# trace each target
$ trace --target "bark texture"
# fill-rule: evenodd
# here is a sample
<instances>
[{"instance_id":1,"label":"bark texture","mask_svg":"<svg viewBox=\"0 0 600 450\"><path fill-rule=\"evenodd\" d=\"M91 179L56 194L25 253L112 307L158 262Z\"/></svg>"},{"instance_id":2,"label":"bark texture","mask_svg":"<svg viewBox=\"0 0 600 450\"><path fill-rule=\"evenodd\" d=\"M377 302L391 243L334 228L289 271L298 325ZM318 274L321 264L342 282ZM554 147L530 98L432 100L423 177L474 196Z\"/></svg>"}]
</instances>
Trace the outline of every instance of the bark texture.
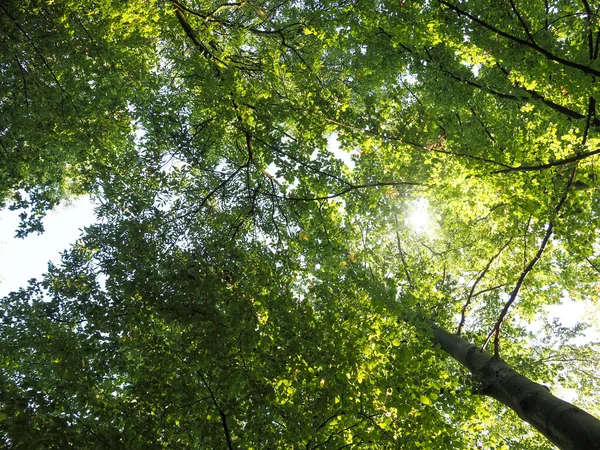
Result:
<instances>
[{"instance_id":1,"label":"bark texture","mask_svg":"<svg viewBox=\"0 0 600 450\"><path fill-rule=\"evenodd\" d=\"M471 372L482 384L482 394L487 395L499 401L516 412L524 420L534 427L555 445L564 450L600 450L600 421L581 409L552 395L546 387L534 382L518 373L501 358L497 358L469 343L459 336L448 332L433 324L433 341Z\"/></svg>"}]
</instances>

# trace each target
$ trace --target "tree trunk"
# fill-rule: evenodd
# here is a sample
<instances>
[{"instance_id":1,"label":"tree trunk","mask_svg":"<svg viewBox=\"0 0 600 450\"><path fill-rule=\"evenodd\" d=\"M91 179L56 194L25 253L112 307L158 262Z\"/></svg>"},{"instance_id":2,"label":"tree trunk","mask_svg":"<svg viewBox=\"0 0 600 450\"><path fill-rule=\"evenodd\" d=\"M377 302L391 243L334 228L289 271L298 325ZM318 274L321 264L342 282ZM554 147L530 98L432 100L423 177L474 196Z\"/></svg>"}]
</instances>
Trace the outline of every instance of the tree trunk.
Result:
<instances>
[{"instance_id":1,"label":"tree trunk","mask_svg":"<svg viewBox=\"0 0 600 450\"><path fill-rule=\"evenodd\" d=\"M433 324L433 342L439 345L457 361L468 369L482 384L482 394L487 395L499 401L514 411L525 421L529 423L559 448L565 450L591 450L600 449L600 421L581 409L552 395L546 387L536 383L518 373L508 364L500 358L494 357L488 353L469 343L459 336L448 332Z\"/></svg>"}]
</instances>

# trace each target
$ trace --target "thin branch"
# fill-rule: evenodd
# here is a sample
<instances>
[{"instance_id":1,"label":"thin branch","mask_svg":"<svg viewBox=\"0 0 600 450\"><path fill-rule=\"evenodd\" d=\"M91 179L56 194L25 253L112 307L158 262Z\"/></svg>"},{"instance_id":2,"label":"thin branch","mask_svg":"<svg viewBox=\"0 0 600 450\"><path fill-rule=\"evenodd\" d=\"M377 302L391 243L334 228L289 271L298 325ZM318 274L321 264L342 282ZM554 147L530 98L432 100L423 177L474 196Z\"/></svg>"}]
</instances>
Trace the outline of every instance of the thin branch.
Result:
<instances>
[{"instance_id":1,"label":"thin branch","mask_svg":"<svg viewBox=\"0 0 600 450\"><path fill-rule=\"evenodd\" d=\"M283 196L267 192L263 192L263 194L272 197L279 198L284 200L299 201L310 201L327 200L342 196L351 191L368 188L388 186L413 186L430 187L427 184L415 182L406 182L400 181L398 182L379 182L370 184L352 185L336 193L324 196L312 197L293 197Z\"/></svg>"},{"instance_id":2,"label":"thin branch","mask_svg":"<svg viewBox=\"0 0 600 450\"><path fill-rule=\"evenodd\" d=\"M499 356L499 348L500 328L511 306L515 301L522 285L526 277L530 273L545 251L547 244L553 232L554 222L554 218L549 223L543 239L535 255L522 272L516 284L502 310L500 315L493 328L489 333L481 349L484 350L494 334L494 356ZM575 165L571 172L565 191L561 199L555 209L555 214L558 215L567 197L575 177L577 166Z\"/></svg>"},{"instance_id":3,"label":"thin branch","mask_svg":"<svg viewBox=\"0 0 600 450\"><path fill-rule=\"evenodd\" d=\"M297 157L292 154L286 152L282 149L276 145L269 143L258 136L254 138L268 147L276 153L289 159L305 167L314 172L336 180L343 184L350 185L348 181L336 175L320 169ZM294 140L299 145L303 145L297 141L297 140L284 131L282 132L289 138Z\"/></svg>"},{"instance_id":4,"label":"thin branch","mask_svg":"<svg viewBox=\"0 0 600 450\"><path fill-rule=\"evenodd\" d=\"M517 9L514 0L509 0L512 9L516 15L527 36L528 36L531 42L535 44L534 38L533 37L528 27L523 18Z\"/></svg>"},{"instance_id":5,"label":"thin branch","mask_svg":"<svg viewBox=\"0 0 600 450\"><path fill-rule=\"evenodd\" d=\"M525 229L523 235L523 270L526 266L527 262L527 236L533 215L531 213L527 221Z\"/></svg>"},{"instance_id":6,"label":"thin branch","mask_svg":"<svg viewBox=\"0 0 600 450\"><path fill-rule=\"evenodd\" d=\"M344 411L340 411L333 414L324 420L317 428L313 434L313 437L317 437L316 436L321 429L325 427L328 423L337 417L338 416L343 415L346 413ZM309 449L313 440L314 439L310 438L306 445L306 448Z\"/></svg>"},{"instance_id":7,"label":"thin branch","mask_svg":"<svg viewBox=\"0 0 600 450\"><path fill-rule=\"evenodd\" d=\"M0 145L2 148L5 154L8 156L10 155L7 148L6 147L2 140L0 138Z\"/></svg>"},{"instance_id":8,"label":"thin branch","mask_svg":"<svg viewBox=\"0 0 600 450\"><path fill-rule=\"evenodd\" d=\"M497 91L489 87L469 79L455 74L447 69L438 62L435 61L430 57L431 62L435 63L440 70L455 80L466 84L470 86L486 92L500 98L518 101L526 101L532 98L541 102L555 111L568 117L575 120L581 120L585 118L585 115L562 105L560 105L546 98L535 90L525 88L518 83L513 83L519 88L521 88L531 96L509 94ZM497 67L508 77L510 72L498 64ZM600 121L594 121L594 126L600 126Z\"/></svg>"},{"instance_id":9,"label":"thin branch","mask_svg":"<svg viewBox=\"0 0 600 450\"><path fill-rule=\"evenodd\" d=\"M554 219L550 221L543 240L535 256L521 274L514 289L511 293L509 300L506 303L494 327L488 335L482 347L482 351L487 345L492 335L494 335L494 355L499 356L499 347L500 329L510 307L514 303L525 278L542 256L553 230ZM574 181L577 170L577 161L572 170L569 179L563 195L555 209L556 216L558 216L560 211L566 200ZM595 99L590 97L588 108L588 117L582 140L582 146L586 143L589 131L589 126L591 118L595 111Z\"/></svg>"},{"instance_id":10,"label":"thin branch","mask_svg":"<svg viewBox=\"0 0 600 450\"><path fill-rule=\"evenodd\" d=\"M492 207L491 207L487 215L476 219L474 222L474 224L487 220L494 212L500 208L507 206L507 204L505 203L500 203L496 205Z\"/></svg>"},{"instance_id":11,"label":"thin branch","mask_svg":"<svg viewBox=\"0 0 600 450\"><path fill-rule=\"evenodd\" d=\"M487 126L479 116L476 112L472 106L469 106L470 110L473 115L478 121L482 126L486 132L486 133L491 140L492 142L496 143L496 139L494 138L492 134L489 130Z\"/></svg>"},{"instance_id":12,"label":"thin branch","mask_svg":"<svg viewBox=\"0 0 600 450\"><path fill-rule=\"evenodd\" d=\"M205 206L209 199L219 190L225 186L230 182L245 168L249 165L249 160L247 163L239 167L234 171L224 180L215 187L210 190L208 194L204 197L197 207L191 211L182 215L177 218L182 218L190 215L194 216L199 213L201 209Z\"/></svg>"},{"instance_id":13,"label":"thin branch","mask_svg":"<svg viewBox=\"0 0 600 450\"><path fill-rule=\"evenodd\" d=\"M489 87L467 78L458 75L450 71L443 66L438 63L436 63L439 70L445 73L456 81L463 83L467 85L487 92L499 98L506 99L523 101L529 99L525 96L518 96L513 94L509 94L497 91Z\"/></svg>"},{"instance_id":14,"label":"thin branch","mask_svg":"<svg viewBox=\"0 0 600 450\"><path fill-rule=\"evenodd\" d=\"M104 444L109 446L109 448L112 448L112 445L108 441L101 437L95 432L82 420L75 414L73 414L73 416L76 420L78 422L82 425L93 435L94 435L97 440L104 443Z\"/></svg>"},{"instance_id":15,"label":"thin branch","mask_svg":"<svg viewBox=\"0 0 600 450\"><path fill-rule=\"evenodd\" d=\"M190 39L199 50L202 55L216 64L218 71L223 67L228 67L227 63L219 58L211 52L208 48L202 41L195 30L191 26L184 14L184 10L177 1L173 1L175 8L175 14L183 30Z\"/></svg>"},{"instance_id":16,"label":"thin branch","mask_svg":"<svg viewBox=\"0 0 600 450\"><path fill-rule=\"evenodd\" d=\"M59 89L61 93L69 102L72 106L77 117L80 123L83 124L84 122L80 115L79 111L72 98L68 94L59 81L57 76L42 53L36 45L33 40L25 30L19 23L0 2L0 7L10 19L14 22L17 27L23 34L26 38L28 42L42 61L43 64L50 74L56 85ZM85 131L87 135L87 130L85 130Z\"/></svg>"},{"instance_id":17,"label":"thin branch","mask_svg":"<svg viewBox=\"0 0 600 450\"><path fill-rule=\"evenodd\" d=\"M556 103L540 94L540 93L530 88L525 87L520 83L514 80L514 83L517 87L522 89L529 94L532 98L541 102L555 111L571 119L578 120L586 119L586 115L562 105ZM510 80L510 71L497 62L496 65L506 76ZM600 125L600 121L595 117L593 121L594 126L599 127ZM525 97L519 97L522 99L528 99Z\"/></svg>"},{"instance_id":18,"label":"thin branch","mask_svg":"<svg viewBox=\"0 0 600 450\"><path fill-rule=\"evenodd\" d=\"M588 75L596 76L600 76L600 71L588 66L571 61L555 55L546 49L533 42L528 41L501 30L468 12L444 0L442 0L440 3L446 6L458 14L466 17L475 23L487 29L496 35L501 36L509 40L531 49L541 54L547 59L561 64L565 66L577 69Z\"/></svg>"},{"instance_id":19,"label":"thin branch","mask_svg":"<svg viewBox=\"0 0 600 450\"><path fill-rule=\"evenodd\" d=\"M594 47L594 42L592 28L592 12L589 4L587 0L582 0L586 13L588 24L588 31L587 35L589 55L590 61L593 61L595 52Z\"/></svg>"},{"instance_id":20,"label":"thin branch","mask_svg":"<svg viewBox=\"0 0 600 450\"><path fill-rule=\"evenodd\" d=\"M460 335L465 322L466 317L466 313L469 307L474 296L474 291L478 284L483 278L489 270L492 264L503 252L510 244L513 238L514 237L510 237L508 241L504 245L488 262L484 269L483 269L471 288L467 300L466 300L461 313L461 318L457 330L456 334Z\"/></svg>"},{"instance_id":21,"label":"thin branch","mask_svg":"<svg viewBox=\"0 0 600 450\"><path fill-rule=\"evenodd\" d=\"M584 258L596 272L600 273L600 268L599 268L593 263L592 262L586 255Z\"/></svg>"},{"instance_id":22,"label":"thin branch","mask_svg":"<svg viewBox=\"0 0 600 450\"><path fill-rule=\"evenodd\" d=\"M538 171L561 166L567 165L571 163L577 162L590 157L600 154L600 148L595 150L577 155L575 155L556 161L550 163L533 166L528 166L512 167L492 172L492 174L498 174L515 172L519 172Z\"/></svg>"},{"instance_id":23,"label":"thin branch","mask_svg":"<svg viewBox=\"0 0 600 450\"><path fill-rule=\"evenodd\" d=\"M589 132L591 121L592 123L592 118L595 114L596 106L596 101L594 97L590 96L588 104L588 109L587 118L581 145L583 146L586 144Z\"/></svg>"},{"instance_id":24,"label":"thin branch","mask_svg":"<svg viewBox=\"0 0 600 450\"><path fill-rule=\"evenodd\" d=\"M511 167L506 164L478 156L444 150L421 144L416 142L410 141L400 137L383 134L372 131L359 128L324 116L323 119L329 122L342 127L367 134L384 140L403 143L410 146L418 150L435 153L439 153L444 154L471 159L485 163L492 164L507 168ZM318 114L318 111L309 111L314 114Z\"/></svg>"},{"instance_id":25,"label":"thin branch","mask_svg":"<svg viewBox=\"0 0 600 450\"><path fill-rule=\"evenodd\" d=\"M435 64L435 67L458 82L464 83L467 85L486 92L500 98L518 101L526 101L532 98L541 102L555 111L568 117L575 120L581 120L586 118L585 114L578 112L567 107L554 102L548 99L535 90L525 88L516 83L515 84L529 94L531 97L500 92L472 80L456 74L446 68L438 61L434 59L427 49L425 49L429 61ZM508 77L510 71L497 64L498 68ZM592 123L597 127L600 127L600 120L595 117ZM600 42L600 30L596 39ZM388 37L390 35L384 32ZM595 49L597 54L598 48ZM597 41L597 46L599 45Z\"/></svg>"},{"instance_id":26,"label":"thin branch","mask_svg":"<svg viewBox=\"0 0 600 450\"><path fill-rule=\"evenodd\" d=\"M23 91L27 108L29 108L30 104L29 103L29 99L27 83L26 78L26 72L19 59L15 55L15 60L20 70L22 80L23 84Z\"/></svg>"},{"instance_id":27,"label":"thin branch","mask_svg":"<svg viewBox=\"0 0 600 450\"><path fill-rule=\"evenodd\" d=\"M223 9L228 8L232 8L239 9L247 3L245 1L240 3L236 2L232 3L226 3L219 5L216 9L209 13L205 13L194 10L186 6L178 0L172 0L172 2L175 6L175 7L207 21L210 19Z\"/></svg>"},{"instance_id":28,"label":"thin branch","mask_svg":"<svg viewBox=\"0 0 600 450\"><path fill-rule=\"evenodd\" d=\"M406 261L404 257L404 253L402 248L401 245L401 241L399 233L399 224L398 217L399 216L395 215L397 244L399 256L404 268L407 279L408 282L410 286L412 286L412 282Z\"/></svg>"},{"instance_id":29,"label":"thin branch","mask_svg":"<svg viewBox=\"0 0 600 450\"><path fill-rule=\"evenodd\" d=\"M594 62L598 57L598 53L600 48L600 28L596 34L595 47L593 58Z\"/></svg>"},{"instance_id":30,"label":"thin branch","mask_svg":"<svg viewBox=\"0 0 600 450\"><path fill-rule=\"evenodd\" d=\"M476 297L487 292L488 292L502 288L506 285L505 284L501 284L499 285L484 289L473 294L472 297Z\"/></svg>"},{"instance_id":31,"label":"thin branch","mask_svg":"<svg viewBox=\"0 0 600 450\"><path fill-rule=\"evenodd\" d=\"M485 349L491 338L495 333L494 346L494 355L499 357L499 331L502 323L507 314L509 309L516 299L522 285L526 277L531 271L535 265L540 259L552 234L554 222L550 222L547 228L545 235L539 248L534 258L530 261L528 265L522 272L513 290L510 295L509 299L505 304L497 321L493 328L489 333L482 347L482 351Z\"/></svg>"},{"instance_id":32,"label":"thin branch","mask_svg":"<svg viewBox=\"0 0 600 450\"><path fill-rule=\"evenodd\" d=\"M444 150L431 148L426 150L434 153L438 153L461 157L478 161L488 164L492 164L503 167L509 167L508 165L503 163L482 157L477 156Z\"/></svg>"},{"instance_id":33,"label":"thin branch","mask_svg":"<svg viewBox=\"0 0 600 450\"><path fill-rule=\"evenodd\" d=\"M208 391L213 402L219 413L224 431L228 450L233 450L233 446L229 430L227 423L227 419L225 414L219 405L213 392L200 371L197 372Z\"/></svg>"},{"instance_id":34,"label":"thin branch","mask_svg":"<svg viewBox=\"0 0 600 450\"><path fill-rule=\"evenodd\" d=\"M586 118L585 115L564 106L556 103L546 98L537 92L531 89L523 88L525 91L531 95L531 97L542 102L547 106L559 113L564 115L572 119L579 120ZM600 126L600 121L594 120L593 122L596 127Z\"/></svg>"}]
</instances>

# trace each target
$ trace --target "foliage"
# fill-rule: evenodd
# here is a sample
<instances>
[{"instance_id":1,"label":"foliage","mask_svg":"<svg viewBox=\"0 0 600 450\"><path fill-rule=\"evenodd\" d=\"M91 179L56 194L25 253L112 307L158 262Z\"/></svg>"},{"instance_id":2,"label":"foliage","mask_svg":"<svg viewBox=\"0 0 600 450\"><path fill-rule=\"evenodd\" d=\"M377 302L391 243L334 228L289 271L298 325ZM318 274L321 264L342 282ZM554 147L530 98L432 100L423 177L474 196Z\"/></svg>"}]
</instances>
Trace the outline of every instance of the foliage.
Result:
<instances>
[{"instance_id":1,"label":"foliage","mask_svg":"<svg viewBox=\"0 0 600 450\"><path fill-rule=\"evenodd\" d=\"M458 2L324 1L222 3L210 1L94 2L84 5L66 0L3 6L1 108L8 125L0 134L3 157L0 197L14 208L28 208L18 235L41 229L42 214L66 196L90 192L99 200L98 221L45 277L2 300L0 435L11 448L336 448L549 448L517 419L476 393L480 387L419 330L398 318L425 316L479 344L486 343L526 375L540 382L580 388L589 411L599 411L592 387L598 382L587 369L594 347L573 345L575 331L549 324L545 339L536 339L526 325L544 319L546 308L568 295L578 301L597 302L599 208L595 162L600 121L596 116L597 13L587 2L495 3L479 0ZM407 219L416 201L426 201L434 224L430 230L415 230ZM328 141L352 155L352 168L337 158Z\"/></svg>"}]
</instances>

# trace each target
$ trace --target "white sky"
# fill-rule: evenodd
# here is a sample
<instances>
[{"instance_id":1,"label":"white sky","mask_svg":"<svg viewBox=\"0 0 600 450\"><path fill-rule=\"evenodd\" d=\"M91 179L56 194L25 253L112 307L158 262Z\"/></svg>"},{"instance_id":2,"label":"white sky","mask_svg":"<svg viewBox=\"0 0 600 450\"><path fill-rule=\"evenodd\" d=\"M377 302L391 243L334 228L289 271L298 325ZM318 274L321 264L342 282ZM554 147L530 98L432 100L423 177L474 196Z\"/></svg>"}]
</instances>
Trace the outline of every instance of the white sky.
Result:
<instances>
[{"instance_id":1,"label":"white sky","mask_svg":"<svg viewBox=\"0 0 600 450\"><path fill-rule=\"evenodd\" d=\"M93 205L88 196L72 201L71 205L58 207L55 211L50 212L44 220L45 231L42 235L32 234L23 239L15 239L14 235L19 222L18 211L0 210L0 298L8 294L8 293L26 285L29 279L39 277L46 271L48 261L60 263L60 253L66 249L77 240L84 226L94 223Z\"/></svg>"},{"instance_id":2,"label":"white sky","mask_svg":"<svg viewBox=\"0 0 600 450\"><path fill-rule=\"evenodd\" d=\"M335 157L340 160L351 170L353 170L355 166L355 162L352 160L352 156L358 153L358 150L350 152L345 151L340 149L340 144L338 140L338 135L336 131L328 136L327 141L329 151L332 152Z\"/></svg>"}]
</instances>

